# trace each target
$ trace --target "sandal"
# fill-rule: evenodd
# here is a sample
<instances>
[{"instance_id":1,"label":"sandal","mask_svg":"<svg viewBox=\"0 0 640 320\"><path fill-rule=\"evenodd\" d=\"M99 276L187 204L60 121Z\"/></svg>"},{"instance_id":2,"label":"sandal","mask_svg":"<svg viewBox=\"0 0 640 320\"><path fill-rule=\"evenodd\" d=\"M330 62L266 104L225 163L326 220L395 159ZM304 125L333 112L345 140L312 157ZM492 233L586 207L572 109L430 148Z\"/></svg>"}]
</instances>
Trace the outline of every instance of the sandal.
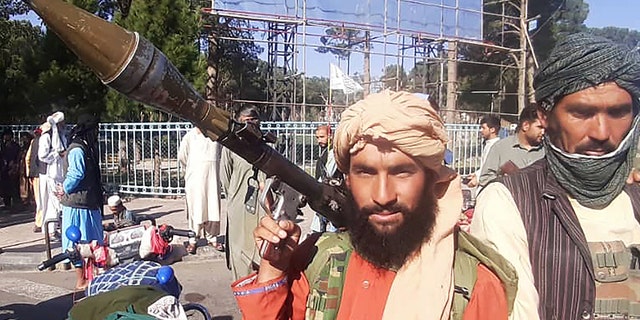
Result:
<instances>
[{"instance_id":1,"label":"sandal","mask_svg":"<svg viewBox=\"0 0 640 320\"><path fill-rule=\"evenodd\" d=\"M219 243L215 242L217 243L210 243L209 245L214 248L214 249L218 251L223 252L225 251L224 245L223 243Z\"/></svg>"},{"instance_id":2,"label":"sandal","mask_svg":"<svg viewBox=\"0 0 640 320\"><path fill-rule=\"evenodd\" d=\"M197 250L197 248L195 244L189 244L185 247L186 249L186 251L190 254L196 254Z\"/></svg>"}]
</instances>

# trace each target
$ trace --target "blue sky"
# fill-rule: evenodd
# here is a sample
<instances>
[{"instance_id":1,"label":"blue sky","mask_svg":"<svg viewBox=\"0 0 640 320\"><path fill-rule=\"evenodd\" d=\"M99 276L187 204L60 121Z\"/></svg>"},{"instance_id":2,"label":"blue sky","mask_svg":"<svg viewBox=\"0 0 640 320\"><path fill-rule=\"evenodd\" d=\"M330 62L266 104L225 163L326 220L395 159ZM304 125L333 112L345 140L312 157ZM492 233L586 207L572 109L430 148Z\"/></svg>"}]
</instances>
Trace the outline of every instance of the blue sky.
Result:
<instances>
[{"instance_id":1,"label":"blue sky","mask_svg":"<svg viewBox=\"0 0 640 320\"><path fill-rule=\"evenodd\" d=\"M589 5L589 14L585 23L588 27L601 27L612 26L624 28L628 28L640 31L640 20L637 15L640 11L640 1L636 0L585 0Z\"/></svg>"},{"instance_id":2,"label":"blue sky","mask_svg":"<svg viewBox=\"0 0 640 320\"><path fill-rule=\"evenodd\" d=\"M637 16L640 11L640 0L585 0L589 5L589 14L585 23L589 27L600 27L611 26L634 29L640 31L640 20ZM329 62L339 63L331 54L319 54L315 52L313 48L307 48L307 63L306 67L308 76L329 76ZM352 56L350 73L358 72L362 73L362 55L357 53ZM397 63L393 57L384 59L379 56L372 56L372 66L379 66ZM382 67L373 67L372 72L373 76L379 76L382 72ZM298 68L302 70L302 55L299 55ZM29 20L35 21L35 15L32 11L28 16ZM316 39L310 39L312 43L318 44L320 42ZM346 72L346 66L343 61L341 68ZM314 32L316 33L322 33L321 29ZM262 58L266 60L266 52Z\"/></svg>"}]
</instances>

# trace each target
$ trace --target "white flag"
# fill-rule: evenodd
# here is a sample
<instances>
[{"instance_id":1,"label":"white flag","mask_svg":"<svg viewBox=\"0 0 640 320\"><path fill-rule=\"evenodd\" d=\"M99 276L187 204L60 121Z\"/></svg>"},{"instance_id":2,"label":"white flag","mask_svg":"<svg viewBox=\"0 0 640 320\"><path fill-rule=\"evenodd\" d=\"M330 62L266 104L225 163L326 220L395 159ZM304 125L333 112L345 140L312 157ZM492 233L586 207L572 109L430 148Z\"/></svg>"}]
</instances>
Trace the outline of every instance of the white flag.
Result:
<instances>
[{"instance_id":1,"label":"white flag","mask_svg":"<svg viewBox=\"0 0 640 320\"><path fill-rule=\"evenodd\" d=\"M341 69L337 66L331 62L330 67L330 90L342 90L346 94L350 94L364 90L363 87L355 81L343 73Z\"/></svg>"}]
</instances>

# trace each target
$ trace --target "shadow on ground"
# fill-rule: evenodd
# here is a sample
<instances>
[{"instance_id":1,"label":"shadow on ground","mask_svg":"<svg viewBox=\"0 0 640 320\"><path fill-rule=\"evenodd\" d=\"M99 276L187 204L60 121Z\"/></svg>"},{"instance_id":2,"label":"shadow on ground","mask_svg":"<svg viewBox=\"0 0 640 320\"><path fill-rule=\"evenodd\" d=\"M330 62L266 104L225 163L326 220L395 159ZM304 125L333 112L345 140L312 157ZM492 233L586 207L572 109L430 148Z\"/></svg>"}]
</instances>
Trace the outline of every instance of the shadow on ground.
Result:
<instances>
[{"instance_id":1,"label":"shadow on ground","mask_svg":"<svg viewBox=\"0 0 640 320\"><path fill-rule=\"evenodd\" d=\"M12 304L0 307L0 319L13 320L49 319L50 320L63 320L67 318L68 312L73 304L73 293L71 293L66 295L54 298L34 305L30 304Z\"/></svg>"},{"instance_id":2,"label":"shadow on ground","mask_svg":"<svg viewBox=\"0 0 640 320\"><path fill-rule=\"evenodd\" d=\"M34 221L34 215L29 211L21 211L18 213L9 213L9 211L3 210L0 213L0 228L10 227L11 226L25 223L29 223Z\"/></svg>"}]
</instances>

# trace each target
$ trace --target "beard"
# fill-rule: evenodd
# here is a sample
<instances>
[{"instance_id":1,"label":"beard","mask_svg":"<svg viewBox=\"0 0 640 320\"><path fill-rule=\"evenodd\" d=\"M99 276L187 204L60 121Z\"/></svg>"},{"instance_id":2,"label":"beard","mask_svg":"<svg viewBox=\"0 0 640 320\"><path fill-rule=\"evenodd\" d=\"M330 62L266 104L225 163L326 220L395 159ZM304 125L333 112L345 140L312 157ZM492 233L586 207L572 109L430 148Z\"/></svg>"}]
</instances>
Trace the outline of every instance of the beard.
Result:
<instances>
[{"instance_id":1,"label":"beard","mask_svg":"<svg viewBox=\"0 0 640 320\"><path fill-rule=\"evenodd\" d=\"M380 269L398 269L414 255L425 242L431 238L438 210L436 198L432 190L428 190L414 210L409 210L405 204L396 203L386 208L377 205L364 207L357 211L348 230L351 237L351 241L355 249L364 259ZM386 209L391 212L401 212L404 218L401 224L389 232L382 232L377 230L368 219L370 215Z\"/></svg>"}]
</instances>

